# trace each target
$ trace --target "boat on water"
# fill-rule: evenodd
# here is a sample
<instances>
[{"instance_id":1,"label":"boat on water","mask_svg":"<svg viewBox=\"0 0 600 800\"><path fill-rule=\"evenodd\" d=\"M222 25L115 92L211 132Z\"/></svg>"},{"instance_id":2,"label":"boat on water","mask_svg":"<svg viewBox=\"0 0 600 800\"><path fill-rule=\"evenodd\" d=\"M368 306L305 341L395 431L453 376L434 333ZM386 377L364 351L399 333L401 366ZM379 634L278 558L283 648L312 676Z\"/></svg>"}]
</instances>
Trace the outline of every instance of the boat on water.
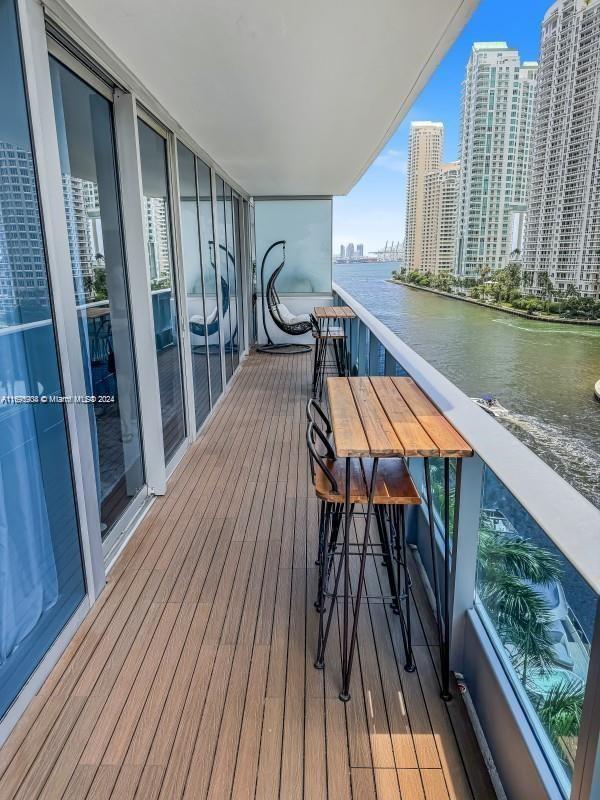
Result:
<instances>
[{"instance_id":1,"label":"boat on water","mask_svg":"<svg viewBox=\"0 0 600 800\"><path fill-rule=\"evenodd\" d=\"M480 397L471 397L471 399L475 404L481 408L487 413L494 417L502 417L508 415L508 409L501 404L496 398L489 394L485 394Z\"/></svg>"},{"instance_id":2,"label":"boat on water","mask_svg":"<svg viewBox=\"0 0 600 800\"><path fill-rule=\"evenodd\" d=\"M598 379L595 384L594 389L594 393L596 400L600 401L600 379Z\"/></svg>"}]
</instances>

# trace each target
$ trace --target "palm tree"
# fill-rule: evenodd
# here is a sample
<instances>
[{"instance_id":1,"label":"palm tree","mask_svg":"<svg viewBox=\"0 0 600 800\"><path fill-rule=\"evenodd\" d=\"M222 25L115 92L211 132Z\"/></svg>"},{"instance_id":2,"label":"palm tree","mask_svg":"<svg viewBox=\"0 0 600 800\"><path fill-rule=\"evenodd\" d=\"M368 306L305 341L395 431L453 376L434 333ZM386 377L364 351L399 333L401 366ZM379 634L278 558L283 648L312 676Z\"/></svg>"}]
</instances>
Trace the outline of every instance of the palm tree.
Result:
<instances>
[{"instance_id":1,"label":"palm tree","mask_svg":"<svg viewBox=\"0 0 600 800\"><path fill-rule=\"evenodd\" d=\"M479 546L478 587L479 597L491 618L504 645L507 649L514 667L520 675L522 683L526 685L530 669L546 673L554 664L554 644L550 630L551 618L549 604L534 586L549 584L559 578L561 573L560 562L556 556L526 539L517 535L494 532L483 527L480 531Z\"/></svg>"},{"instance_id":2,"label":"palm tree","mask_svg":"<svg viewBox=\"0 0 600 800\"><path fill-rule=\"evenodd\" d=\"M584 697L584 690L582 686L571 681L564 679L559 683L555 684L542 699L530 693L530 698L545 729L559 757L568 771L572 770L574 762L574 748L580 727Z\"/></svg>"},{"instance_id":3,"label":"palm tree","mask_svg":"<svg viewBox=\"0 0 600 800\"><path fill-rule=\"evenodd\" d=\"M554 741L562 737L578 736L584 697L584 689L579 685L565 679L553 686L543 699L536 704L536 709L540 719L548 733Z\"/></svg>"}]
</instances>

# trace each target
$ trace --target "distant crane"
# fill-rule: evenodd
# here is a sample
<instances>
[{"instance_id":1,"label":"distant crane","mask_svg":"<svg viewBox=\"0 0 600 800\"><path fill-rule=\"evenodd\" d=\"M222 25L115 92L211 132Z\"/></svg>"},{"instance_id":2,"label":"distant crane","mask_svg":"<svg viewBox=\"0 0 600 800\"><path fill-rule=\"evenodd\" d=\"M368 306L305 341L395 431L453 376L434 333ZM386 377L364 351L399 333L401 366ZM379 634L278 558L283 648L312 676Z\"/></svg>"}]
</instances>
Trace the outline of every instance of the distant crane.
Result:
<instances>
[{"instance_id":1,"label":"distant crane","mask_svg":"<svg viewBox=\"0 0 600 800\"><path fill-rule=\"evenodd\" d=\"M404 261L404 243L399 241L398 242L392 241L391 244L386 240L385 248L375 251L371 251L370 254L375 256L379 262L397 261L403 263Z\"/></svg>"}]
</instances>

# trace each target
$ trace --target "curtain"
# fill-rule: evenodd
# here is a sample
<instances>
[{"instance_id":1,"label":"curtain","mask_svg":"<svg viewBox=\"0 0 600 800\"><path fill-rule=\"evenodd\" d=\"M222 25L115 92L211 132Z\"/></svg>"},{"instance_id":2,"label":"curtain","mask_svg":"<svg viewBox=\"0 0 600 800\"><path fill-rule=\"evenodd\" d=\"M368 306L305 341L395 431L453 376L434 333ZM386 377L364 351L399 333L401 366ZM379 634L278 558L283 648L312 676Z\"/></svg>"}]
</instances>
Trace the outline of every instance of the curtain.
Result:
<instances>
[{"instance_id":1,"label":"curtain","mask_svg":"<svg viewBox=\"0 0 600 800\"><path fill-rule=\"evenodd\" d=\"M44 613L56 603L58 596L58 581L40 460L38 433L35 420L36 405L0 405L0 664L4 663L19 644L34 628ZM43 388L31 384L24 340L24 332L5 329L0 334L0 397L18 395L37 395Z\"/></svg>"}]
</instances>

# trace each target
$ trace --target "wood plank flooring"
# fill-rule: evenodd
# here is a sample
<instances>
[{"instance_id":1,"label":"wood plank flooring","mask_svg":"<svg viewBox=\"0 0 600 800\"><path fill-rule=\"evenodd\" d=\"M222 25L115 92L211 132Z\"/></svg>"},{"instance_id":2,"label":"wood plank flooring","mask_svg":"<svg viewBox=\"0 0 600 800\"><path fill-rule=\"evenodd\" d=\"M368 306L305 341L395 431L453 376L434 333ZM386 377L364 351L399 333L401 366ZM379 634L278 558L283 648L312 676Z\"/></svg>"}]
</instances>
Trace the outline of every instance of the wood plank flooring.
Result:
<instances>
[{"instance_id":1,"label":"wood plank flooring","mask_svg":"<svg viewBox=\"0 0 600 800\"><path fill-rule=\"evenodd\" d=\"M304 407L310 392L311 356L250 355L236 375L230 389L170 481L167 495L156 500L108 577L107 587L0 753L0 796L2 800L43 798L175 800L181 798L384 800L486 799L494 793L463 704L459 696L447 706L440 700L434 628L414 567L414 593L418 611L415 633L417 672L405 673L398 619L377 602L363 604L350 703L340 703L339 620L335 618L324 672L313 669L317 619L313 606L316 584L317 503L311 487L306 451ZM368 567L367 583L374 592L383 579L375 562Z\"/></svg>"}]
</instances>

